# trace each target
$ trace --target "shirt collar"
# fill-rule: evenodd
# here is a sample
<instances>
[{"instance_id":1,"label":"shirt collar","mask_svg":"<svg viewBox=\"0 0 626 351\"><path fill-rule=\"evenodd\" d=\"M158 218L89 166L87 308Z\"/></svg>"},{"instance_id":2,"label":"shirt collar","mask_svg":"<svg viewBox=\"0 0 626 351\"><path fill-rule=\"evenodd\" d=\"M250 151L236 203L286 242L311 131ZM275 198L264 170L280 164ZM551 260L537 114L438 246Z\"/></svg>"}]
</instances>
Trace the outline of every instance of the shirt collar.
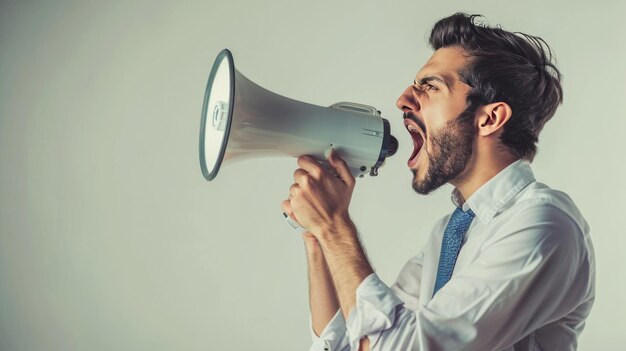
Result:
<instances>
[{"instance_id":1,"label":"shirt collar","mask_svg":"<svg viewBox=\"0 0 626 351\"><path fill-rule=\"evenodd\" d=\"M497 214L499 210L519 193L523 189L529 184L535 180L530 164L527 160L519 159L502 170L473 193L468 200L464 202L461 193L455 188L452 192L451 200L458 207L462 207L462 211L472 210L476 216L484 222L488 222Z\"/></svg>"}]
</instances>

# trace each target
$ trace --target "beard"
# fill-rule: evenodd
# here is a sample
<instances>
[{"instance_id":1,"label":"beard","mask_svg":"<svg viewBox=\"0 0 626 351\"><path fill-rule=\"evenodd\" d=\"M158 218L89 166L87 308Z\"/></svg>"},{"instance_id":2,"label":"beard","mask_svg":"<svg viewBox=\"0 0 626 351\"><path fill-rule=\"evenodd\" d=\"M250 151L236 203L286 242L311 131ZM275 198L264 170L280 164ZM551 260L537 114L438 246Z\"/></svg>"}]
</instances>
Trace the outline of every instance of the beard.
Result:
<instances>
[{"instance_id":1,"label":"beard","mask_svg":"<svg viewBox=\"0 0 626 351\"><path fill-rule=\"evenodd\" d=\"M424 195L428 194L450 181L458 177L465 169L472 155L474 139L475 139L474 114L474 109L468 108L455 119L449 122L440 130L431 134L432 149L430 153L424 144L424 151L428 159L428 167L424 179L418 179L416 170L412 170L414 176L412 185L415 192Z\"/></svg>"}]
</instances>

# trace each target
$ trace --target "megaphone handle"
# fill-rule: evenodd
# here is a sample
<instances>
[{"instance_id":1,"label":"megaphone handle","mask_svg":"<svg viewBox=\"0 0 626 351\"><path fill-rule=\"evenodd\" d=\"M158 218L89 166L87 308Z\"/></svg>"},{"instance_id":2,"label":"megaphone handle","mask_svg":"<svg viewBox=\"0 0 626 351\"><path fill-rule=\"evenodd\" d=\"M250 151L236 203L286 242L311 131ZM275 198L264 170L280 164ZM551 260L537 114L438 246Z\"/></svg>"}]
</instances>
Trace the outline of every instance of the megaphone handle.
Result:
<instances>
[{"instance_id":1,"label":"megaphone handle","mask_svg":"<svg viewBox=\"0 0 626 351\"><path fill-rule=\"evenodd\" d=\"M302 233L306 232L306 229L302 227L290 217L287 214L283 213L286 219L286 221L292 228L300 233Z\"/></svg>"}]
</instances>

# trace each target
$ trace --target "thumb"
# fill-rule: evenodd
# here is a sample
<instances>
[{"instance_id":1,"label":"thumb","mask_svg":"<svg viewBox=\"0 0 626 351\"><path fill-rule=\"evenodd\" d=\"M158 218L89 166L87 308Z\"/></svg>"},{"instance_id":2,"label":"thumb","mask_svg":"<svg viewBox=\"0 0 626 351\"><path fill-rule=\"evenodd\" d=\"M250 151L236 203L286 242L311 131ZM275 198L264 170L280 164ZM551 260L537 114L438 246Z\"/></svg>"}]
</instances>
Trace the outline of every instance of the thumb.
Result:
<instances>
[{"instance_id":1,"label":"thumb","mask_svg":"<svg viewBox=\"0 0 626 351\"><path fill-rule=\"evenodd\" d=\"M354 183L354 178L351 173L347 164L338 154L334 149L331 149L328 160L330 164L335 170L340 179L349 184Z\"/></svg>"}]
</instances>

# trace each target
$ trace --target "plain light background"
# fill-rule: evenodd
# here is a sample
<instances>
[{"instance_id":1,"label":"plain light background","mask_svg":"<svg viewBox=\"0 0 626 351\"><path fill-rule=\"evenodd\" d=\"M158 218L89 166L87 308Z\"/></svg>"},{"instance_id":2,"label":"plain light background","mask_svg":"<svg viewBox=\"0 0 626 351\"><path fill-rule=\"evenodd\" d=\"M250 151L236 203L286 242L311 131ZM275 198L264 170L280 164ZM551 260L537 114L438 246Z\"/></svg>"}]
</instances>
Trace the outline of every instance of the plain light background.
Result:
<instances>
[{"instance_id":1,"label":"plain light background","mask_svg":"<svg viewBox=\"0 0 626 351\"><path fill-rule=\"evenodd\" d=\"M564 78L564 103L540 136L539 153L533 165L538 180L570 194L590 223L597 253L597 300L579 344L582 350L617 349L626 345L626 280L624 214L624 158L626 55L626 7L622 1L443 2L439 1L232 1L176 2L51 2L3 1L0 7L0 350L305 350L310 344L306 263L302 239L284 223L279 204L286 196L296 164L291 158L259 159L224 167L214 182L204 181L198 163L198 132L203 95L210 68L220 49L231 48L237 69L260 85L282 95L320 105L349 100L379 107L401 144L398 154L389 160L378 178L359 179L350 210L374 268L384 281L391 285L403 264L422 247L435 220L452 211L449 185L427 197L413 193L406 161L412 149L394 101L432 53L426 38L436 20L458 11L485 14L483 21L544 38L553 49Z\"/></svg>"}]
</instances>

